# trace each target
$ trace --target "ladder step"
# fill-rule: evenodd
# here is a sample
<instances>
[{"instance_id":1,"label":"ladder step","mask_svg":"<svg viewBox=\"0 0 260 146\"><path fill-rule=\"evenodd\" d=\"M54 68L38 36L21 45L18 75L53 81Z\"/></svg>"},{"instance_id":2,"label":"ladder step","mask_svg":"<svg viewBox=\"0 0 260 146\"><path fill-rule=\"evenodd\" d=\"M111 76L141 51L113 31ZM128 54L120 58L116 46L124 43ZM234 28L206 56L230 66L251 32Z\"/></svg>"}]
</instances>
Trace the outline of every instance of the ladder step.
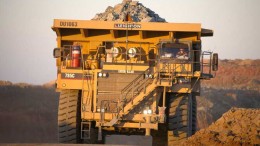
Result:
<instances>
[{"instance_id":1,"label":"ladder step","mask_svg":"<svg viewBox=\"0 0 260 146\"><path fill-rule=\"evenodd\" d=\"M91 128L91 122L88 122L84 121L86 122L81 122L81 139L90 139L90 138L91 134L90 136Z\"/></svg>"}]
</instances>

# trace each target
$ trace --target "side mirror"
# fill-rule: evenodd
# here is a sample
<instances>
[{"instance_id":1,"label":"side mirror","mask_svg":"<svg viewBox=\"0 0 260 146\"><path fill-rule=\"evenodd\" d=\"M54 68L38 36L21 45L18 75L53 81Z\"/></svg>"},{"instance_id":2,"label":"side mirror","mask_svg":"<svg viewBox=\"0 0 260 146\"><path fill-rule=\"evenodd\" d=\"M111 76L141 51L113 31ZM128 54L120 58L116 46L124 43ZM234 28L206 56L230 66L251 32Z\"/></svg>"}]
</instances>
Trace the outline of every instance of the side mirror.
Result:
<instances>
[{"instance_id":1,"label":"side mirror","mask_svg":"<svg viewBox=\"0 0 260 146\"><path fill-rule=\"evenodd\" d=\"M60 48L54 48L53 53L53 57L56 58L61 57L61 52Z\"/></svg>"},{"instance_id":2,"label":"side mirror","mask_svg":"<svg viewBox=\"0 0 260 146\"><path fill-rule=\"evenodd\" d=\"M212 69L213 71L217 71L218 69L218 55L219 54L215 53L213 55L212 65Z\"/></svg>"}]
</instances>

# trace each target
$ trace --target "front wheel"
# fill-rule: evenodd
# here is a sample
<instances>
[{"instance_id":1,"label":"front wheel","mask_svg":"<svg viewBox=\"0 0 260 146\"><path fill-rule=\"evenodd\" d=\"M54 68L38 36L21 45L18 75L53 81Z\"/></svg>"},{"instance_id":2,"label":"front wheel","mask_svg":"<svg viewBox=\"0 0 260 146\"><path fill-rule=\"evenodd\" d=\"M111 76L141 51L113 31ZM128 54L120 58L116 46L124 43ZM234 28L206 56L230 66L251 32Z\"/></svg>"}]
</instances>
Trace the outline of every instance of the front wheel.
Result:
<instances>
[{"instance_id":1,"label":"front wheel","mask_svg":"<svg viewBox=\"0 0 260 146\"><path fill-rule=\"evenodd\" d=\"M59 102L58 115L58 133L59 143L81 143L80 134L81 129L80 128L81 123L80 104L81 101L80 100L79 90L62 90L60 94Z\"/></svg>"},{"instance_id":2,"label":"front wheel","mask_svg":"<svg viewBox=\"0 0 260 146\"><path fill-rule=\"evenodd\" d=\"M168 124L168 145L177 145L188 138L190 136L195 133L196 129L196 97L191 94L175 94L171 93L169 98L168 113L168 118L167 116Z\"/></svg>"}]
</instances>

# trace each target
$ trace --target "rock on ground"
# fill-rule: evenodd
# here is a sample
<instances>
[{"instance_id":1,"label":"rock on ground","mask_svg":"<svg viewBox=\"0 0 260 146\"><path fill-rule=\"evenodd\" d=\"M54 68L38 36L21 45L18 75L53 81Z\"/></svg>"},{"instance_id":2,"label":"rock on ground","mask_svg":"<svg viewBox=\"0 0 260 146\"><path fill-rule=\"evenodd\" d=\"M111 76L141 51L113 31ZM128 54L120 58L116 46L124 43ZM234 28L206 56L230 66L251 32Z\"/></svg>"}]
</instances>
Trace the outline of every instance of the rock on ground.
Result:
<instances>
[{"instance_id":1,"label":"rock on ground","mask_svg":"<svg viewBox=\"0 0 260 146\"><path fill-rule=\"evenodd\" d=\"M214 123L207 128L206 129L202 129L195 134L182 144L183 145L218 145L228 145L226 146L234 145L260 145L260 109L250 109L236 108L232 108L219 119Z\"/></svg>"},{"instance_id":2,"label":"rock on ground","mask_svg":"<svg viewBox=\"0 0 260 146\"><path fill-rule=\"evenodd\" d=\"M109 6L106 8L105 12L96 14L94 18L91 20L110 21L124 21L127 14L128 13L134 22L166 22L164 18L162 18L157 14L153 11L151 9L147 8L137 1L127 0L123 0L123 2L118 4L113 7Z\"/></svg>"}]
</instances>

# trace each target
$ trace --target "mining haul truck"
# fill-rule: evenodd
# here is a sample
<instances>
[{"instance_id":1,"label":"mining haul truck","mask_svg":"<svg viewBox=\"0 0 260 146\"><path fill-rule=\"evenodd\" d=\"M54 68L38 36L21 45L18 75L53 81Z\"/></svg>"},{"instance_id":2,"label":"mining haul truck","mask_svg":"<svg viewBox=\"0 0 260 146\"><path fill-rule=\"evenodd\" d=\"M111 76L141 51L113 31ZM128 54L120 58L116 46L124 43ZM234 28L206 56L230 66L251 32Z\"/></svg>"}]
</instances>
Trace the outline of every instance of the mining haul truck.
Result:
<instances>
[{"instance_id":1,"label":"mining haul truck","mask_svg":"<svg viewBox=\"0 0 260 146\"><path fill-rule=\"evenodd\" d=\"M195 23L172 23L146 22L117 22L85 20L65 20L55 19L52 29L56 32L57 38L57 48L53 49L53 54L56 59L57 72L56 91L60 92L58 114L58 135L60 143L108 143L112 144L118 142L122 144L126 143L126 139L131 137L135 139L140 136L153 141L162 140L169 145L177 144L196 132L196 98L200 93L200 80L213 78L218 68L218 54L210 51L201 51L201 37L208 36L213 36L213 31L208 29L201 28L201 24ZM134 141L140 144L142 140L131 140Z\"/></svg>"}]
</instances>

